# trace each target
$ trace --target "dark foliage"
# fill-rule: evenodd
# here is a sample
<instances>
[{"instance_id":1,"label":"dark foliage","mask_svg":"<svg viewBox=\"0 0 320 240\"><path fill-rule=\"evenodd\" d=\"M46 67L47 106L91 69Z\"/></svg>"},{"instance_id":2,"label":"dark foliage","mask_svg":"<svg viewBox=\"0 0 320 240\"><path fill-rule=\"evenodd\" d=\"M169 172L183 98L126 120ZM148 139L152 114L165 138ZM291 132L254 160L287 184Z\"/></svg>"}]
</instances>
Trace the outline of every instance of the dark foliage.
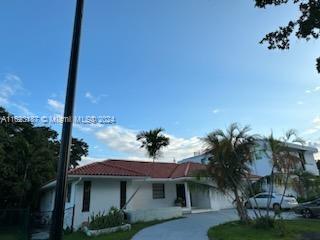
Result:
<instances>
[{"instance_id":1,"label":"dark foliage","mask_svg":"<svg viewBox=\"0 0 320 240\"><path fill-rule=\"evenodd\" d=\"M57 138L58 136L57 132L47 127L39 126L35 126L30 122L20 122L8 121L8 117L12 117L4 108L0 107L0 198L0 208L31 207L35 207L38 199L40 186L55 177L60 144ZM88 151L88 145L82 140L73 139L73 143L71 161L71 166L76 166L81 159L81 156L86 155Z\"/></svg>"},{"instance_id":2,"label":"dark foliage","mask_svg":"<svg viewBox=\"0 0 320 240\"><path fill-rule=\"evenodd\" d=\"M285 26L279 27L279 29L273 32L269 33L262 39L260 43L267 43L269 49L290 49L290 38L293 32L298 39L303 39L310 40L311 38L318 39L320 32L320 0L291 0L293 1L285 0L255 0L256 7L262 8L266 8L268 5L272 5L276 6L292 2L295 4L299 5L300 15L297 19L289 21L289 23ZM319 73L320 73L320 57L315 60L317 61L316 66Z\"/></svg>"},{"instance_id":3,"label":"dark foliage","mask_svg":"<svg viewBox=\"0 0 320 240\"><path fill-rule=\"evenodd\" d=\"M170 142L169 138L162 134L161 132L165 130L161 128L157 128L152 130L147 131L143 131L138 134L137 133L136 139L141 142L141 148L145 148L146 149L149 156L150 157L154 160L158 157L159 157L161 152L160 152L162 148L168 146Z\"/></svg>"},{"instance_id":4,"label":"dark foliage","mask_svg":"<svg viewBox=\"0 0 320 240\"><path fill-rule=\"evenodd\" d=\"M210 133L203 139L207 147L207 151L212 157L210 156L206 171L198 174L204 176L208 176L216 183L219 190L225 193L232 192L234 195L237 211L241 221L243 222L247 222L249 218L242 199L239 194L242 190L242 180L246 178L250 170L249 165L253 162L252 157L253 153L252 150L255 146L256 136L248 134L250 127L246 126L242 128L233 122L225 132L219 129L216 130Z\"/></svg>"}]
</instances>

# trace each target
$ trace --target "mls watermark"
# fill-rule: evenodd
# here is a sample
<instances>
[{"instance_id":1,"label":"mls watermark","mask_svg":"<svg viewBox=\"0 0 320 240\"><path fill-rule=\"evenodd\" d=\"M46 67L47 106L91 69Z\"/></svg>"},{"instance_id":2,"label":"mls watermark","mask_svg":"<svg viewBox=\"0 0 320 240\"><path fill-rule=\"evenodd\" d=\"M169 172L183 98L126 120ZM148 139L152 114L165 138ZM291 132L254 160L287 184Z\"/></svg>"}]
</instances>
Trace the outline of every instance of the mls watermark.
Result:
<instances>
[{"instance_id":1,"label":"mls watermark","mask_svg":"<svg viewBox=\"0 0 320 240\"><path fill-rule=\"evenodd\" d=\"M97 116L90 115L82 116L74 116L73 118L69 117L64 117L59 115L55 115L51 116L44 115L42 116L4 116L0 117L0 124L7 123L18 123L29 122L35 124L61 124L65 122L72 122L75 124L100 124L104 125L109 124L116 124L116 118L113 116L109 116L105 115Z\"/></svg>"}]
</instances>

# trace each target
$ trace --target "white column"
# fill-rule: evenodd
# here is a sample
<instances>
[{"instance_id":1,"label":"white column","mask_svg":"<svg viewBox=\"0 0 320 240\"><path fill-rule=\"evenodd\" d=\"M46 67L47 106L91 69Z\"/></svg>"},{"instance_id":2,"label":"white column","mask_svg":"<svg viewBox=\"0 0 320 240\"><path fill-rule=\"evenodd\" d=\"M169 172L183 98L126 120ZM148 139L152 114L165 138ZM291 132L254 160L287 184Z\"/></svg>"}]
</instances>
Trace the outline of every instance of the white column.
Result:
<instances>
[{"instance_id":1,"label":"white column","mask_svg":"<svg viewBox=\"0 0 320 240\"><path fill-rule=\"evenodd\" d=\"M188 183L186 182L184 183L185 189L186 204L186 208L187 208L191 210L191 204L190 195L190 191L188 185Z\"/></svg>"}]
</instances>

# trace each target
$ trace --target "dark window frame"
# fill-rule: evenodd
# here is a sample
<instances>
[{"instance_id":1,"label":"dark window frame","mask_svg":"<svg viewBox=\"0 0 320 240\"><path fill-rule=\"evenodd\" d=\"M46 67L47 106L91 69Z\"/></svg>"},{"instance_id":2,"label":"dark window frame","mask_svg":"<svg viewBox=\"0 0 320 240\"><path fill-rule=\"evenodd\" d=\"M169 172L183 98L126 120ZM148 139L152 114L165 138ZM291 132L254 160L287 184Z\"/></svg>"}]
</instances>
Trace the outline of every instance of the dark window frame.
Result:
<instances>
[{"instance_id":1,"label":"dark window frame","mask_svg":"<svg viewBox=\"0 0 320 240\"><path fill-rule=\"evenodd\" d=\"M152 193L153 199L165 199L165 184L161 183L155 183L153 184L152 185Z\"/></svg>"},{"instance_id":2,"label":"dark window frame","mask_svg":"<svg viewBox=\"0 0 320 240\"><path fill-rule=\"evenodd\" d=\"M82 212L89 212L90 208L91 189L91 181L84 181L83 186L83 197Z\"/></svg>"},{"instance_id":3,"label":"dark window frame","mask_svg":"<svg viewBox=\"0 0 320 240\"><path fill-rule=\"evenodd\" d=\"M66 200L67 203L70 203L71 199L72 185L73 184L69 183L67 185Z\"/></svg>"},{"instance_id":4,"label":"dark window frame","mask_svg":"<svg viewBox=\"0 0 320 240\"><path fill-rule=\"evenodd\" d=\"M125 205L127 201L127 182L125 181L120 181L120 208L122 209Z\"/></svg>"}]
</instances>

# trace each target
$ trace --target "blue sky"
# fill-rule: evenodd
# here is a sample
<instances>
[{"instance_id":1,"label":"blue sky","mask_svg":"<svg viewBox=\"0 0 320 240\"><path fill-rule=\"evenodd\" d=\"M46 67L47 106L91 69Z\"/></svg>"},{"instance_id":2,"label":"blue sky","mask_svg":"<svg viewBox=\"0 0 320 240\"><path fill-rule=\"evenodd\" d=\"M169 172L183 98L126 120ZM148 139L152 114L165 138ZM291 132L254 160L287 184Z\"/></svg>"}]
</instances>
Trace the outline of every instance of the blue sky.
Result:
<instances>
[{"instance_id":1,"label":"blue sky","mask_svg":"<svg viewBox=\"0 0 320 240\"><path fill-rule=\"evenodd\" d=\"M172 1L136 0L112 0L106 1L86 0L84 14L75 112L77 116L94 115L108 115L117 117L117 125L94 126L76 125L72 134L87 141L90 146L90 154L86 161L111 157L139 159L146 157L135 140L135 132L162 126L173 140L171 146L164 152L163 161L170 161L191 155L202 147L198 138L217 128L224 128L232 122L251 125L254 133L269 134L272 129L278 137L289 128L296 128L304 138L319 145L320 119L319 105L320 95L320 78L315 69L315 60L320 54L320 42L292 39L291 51L271 51L257 43L265 34L286 23L298 14L296 6L256 9L253 1L179 0ZM0 104L16 115L49 115L60 114L63 106L68 68L75 1L20 0L2 0L0 11L0 27L2 31L0 49ZM62 125L51 125L60 133Z\"/></svg>"}]
</instances>

